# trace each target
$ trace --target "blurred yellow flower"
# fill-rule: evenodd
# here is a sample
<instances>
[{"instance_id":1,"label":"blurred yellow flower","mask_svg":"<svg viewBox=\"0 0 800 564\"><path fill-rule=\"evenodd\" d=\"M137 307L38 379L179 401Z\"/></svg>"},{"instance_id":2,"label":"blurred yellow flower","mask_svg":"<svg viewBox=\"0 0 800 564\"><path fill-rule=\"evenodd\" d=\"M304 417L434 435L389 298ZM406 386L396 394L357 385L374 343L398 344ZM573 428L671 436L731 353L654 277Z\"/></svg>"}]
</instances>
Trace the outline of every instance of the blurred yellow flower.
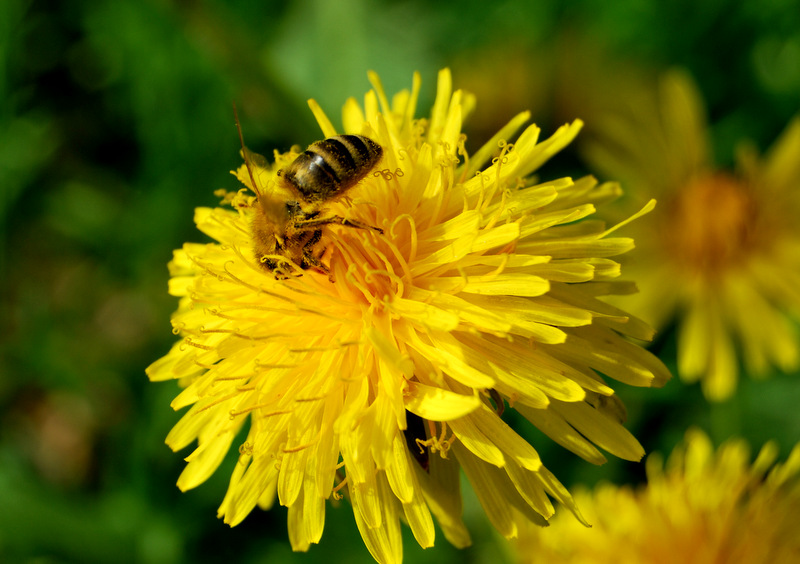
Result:
<instances>
[{"instance_id":1,"label":"blurred yellow flower","mask_svg":"<svg viewBox=\"0 0 800 564\"><path fill-rule=\"evenodd\" d=\"M750 451L745 441L738 439L728 441L715 451L708 437L697 429L686 433L685 443L675 448L665 467L657 454L650 455L646 463L648 484L635 489L629 486L598 485L593 491L577 491L575 499L593 527L587 528L558 514L547 529L531 526L521 533L516 545L519 563L641 564L696 563L792 564L800 561L800 537L797 533L797 525L800 520L800 444L795 447L786 463L774 465L778 450L774 442L764 445L754 463L750 464Z\"/></svg>"},{"instance_id":2,"label":"blurred yellow flower","mask_svg":"<svg viewBox=\"0 0 800 564\"><path fill-rule=\"evenodd\" d=\"M555 512L548 495L578 513L569 493L543 465L535 449L507 425L502 416L512 407L553 439L593 463L606 461L596 446L625 459L640 460L644 450L623 425L625 410L601 375L635 386L659 386L670 376L658 359L622 337L651 338L650 328L597 297L631 291L631 284L616 282L619 265L608 258L633 248L632 239L607 236L616 229L591 218L596 205L618 196L618 185L588 178L540 182L529 175L574 138L582 124L566 125L541 143L537 126L526 126L513 145L507 141L530 117L521 112L476 154L466 154L461 119L474 107L474 97L452 90L450 72L440 72L436 99L429 119L414 119L421 79L415 75L411 91L401 91L389 102L376 75L362 107L352 98L344 106L344 132L369 136L382 146L384 155L377 169L326 211L384 231L327 226L323 259L332 276L313 270L278 279L254 259L251 225L260 203L244 190L224 198L235 210L199 208L195 215L197 226L216 243L183 245L170 264L170 292L182 299L171 324L182 338L166 356L147 368L151 380L179 379L185 390L171 403L174 409L192 406L166 439L174 450L199 442L177 484L184 490L198 486L216 470L240 432L247 433L219 515L235 526L257 505L267 509L277 500L288 509L289 535L294 550L305 550L322 537L326 499L347 494L365 544L378 562L396 562L403 559L399 520L404 518L421 547L434 544L433 514L448 541L461 548L471 542L461 518L460 467L465 471L493 525L508 538L528 519L541 523ZM250 172L243 166L235 174L248 188L271 192L282 180L276 173L298 154L276 154L274 166L250 152ZM316 103L309 102L326 138L338 133Z\"/></svg>"},{"instance_id":3,"label":"blurred yellow flower","mask_svg":"<svg viewBox=\"0 0 800 564\"><path fill-rule=\"evenodd\" d=\"M676 70L664 76L657 98L633 104L637 117L598 120L595 141L587 146L587 157L599 170L628 182L631 195L657 198L660 203L652 222L640 222L630 229L638 248L625 259L625 274L637 282L641 292L625 301L626 307L659 329L678 317L678 373L685 382L702 380L703 391L709 400L723 400L734 394L739 370L738 349L748 373L763 377L773 365L787 372L800 365L800 343L796 329L784 314L800 312L800 224L796 219L800 211L800 119L793 120L762 161L752 147L741 145L735 173L716 168L711 159L703 108L696 86L687 75Z\"/></svg>"}]
</instances>

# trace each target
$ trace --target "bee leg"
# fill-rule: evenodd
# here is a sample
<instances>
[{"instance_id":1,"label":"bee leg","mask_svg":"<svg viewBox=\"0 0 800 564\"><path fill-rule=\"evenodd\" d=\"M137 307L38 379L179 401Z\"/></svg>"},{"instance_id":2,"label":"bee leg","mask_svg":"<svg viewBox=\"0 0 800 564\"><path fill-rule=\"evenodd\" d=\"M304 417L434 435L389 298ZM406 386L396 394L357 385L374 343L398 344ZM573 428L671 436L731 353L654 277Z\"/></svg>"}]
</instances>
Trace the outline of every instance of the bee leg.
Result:
<instances>
[{"instance_id":1,"label":"bee leg","mask_svg":"<svg viewBox=\"0 0 800 564\"><path fill-rule=\"evenodd\" d=\"M302 248L302 253L301 268L305 269L312 268L312 267L322 272L331 276L330 268L321 261L321 258L325 251L324 247L318 254L313 253L315 248L322 238L322 229L316 229L308 240L304 244Z\"/></svg>"},{"instance_id":2,"label":"bee leg","mask_svg":"<svg viewBox=\"0 0 800 564\"><path fill-rule=\"evenodd\" d=\"M340 216L334 216L334 219L341 220L341 224L347 226L362 229L371 229L381 234L385 233L381 228L369 225L356 220L344 218Z\"/></svg>"},{"instance_id":3,"label":"bee leg","mask_svg":"<svg viewBox=\"0 0 800 564\"><path fill-rule=\"evenodd\" d=\"M379 233L383 234L383 229L369 225L359 221L336 215L328 217L295 223L295 228L302 229L314 228L326 225L333 224L342 225L362 229L371 229Z\"/></svg>"},{"instance_id":4,"label":"bee leg","mask_svg":"<svg viewBox=\"0 0 800 564\"><path fill-rule=\"evenodd\" d=\"M328 274L329 281L333 283L335 280L333 274L330 270L330 267L325 264L321 260L327 249L327 247L322 247L316 254L313 258L320 269L324 272Z\"/></svg>"}]
</instances>

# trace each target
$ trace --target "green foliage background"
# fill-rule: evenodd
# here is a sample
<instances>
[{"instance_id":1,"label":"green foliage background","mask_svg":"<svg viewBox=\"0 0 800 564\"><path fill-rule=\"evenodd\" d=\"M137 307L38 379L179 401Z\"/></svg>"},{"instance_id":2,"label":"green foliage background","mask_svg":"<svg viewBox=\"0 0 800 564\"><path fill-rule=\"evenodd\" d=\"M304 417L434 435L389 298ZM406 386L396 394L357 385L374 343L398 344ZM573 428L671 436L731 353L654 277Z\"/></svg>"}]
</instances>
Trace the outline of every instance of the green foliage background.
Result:
<instances>
[{"instance_id":1,"label":"green foliage background","mask_svg":"<svg viewBox=\"0 0 800 564\"><path fill-rule=\"evenodd\" d=\"M6 562L139 562L150 564L193 562L372 562L356 530L350 507L330 508L323 542L305 555L290 552L283 508L255 512L233 530L216 518L231 464L198 489L182 495L174 485L184 463L162 443L179 416L168 407L177 385L148 383L143 368L167 351L174 338L167 321L177 302L166 293L166 262L185 240L203 240L192 224L193 207L216 204L214 189L238 187L228 172L239 164L239 146L230 102L237 101L248 146L266 154L321 137L305 101L314 96L333 119L348 96L361 97L368 88L366 70L377 70L389 93L409 86L413 70L422 72L425 109L434 92L437 69L452 66L456 84L478 92L480 121L469 132L471 146L518 111L529 107L546 133L575 115L564 115L554 80L572 43L605 53L609 61L636 64L655 73L675 64L688 68L700 85L708 105L718 162L731 163L734 143L747 136L764 150L800 108L800 4L795 0L558 1L554 0L444 3L366 0L276 2L249 0L1 0L0 5L0 369L0 560ZM618 388L630 411L629 427L648 450L670 450L690 424L706 429L717 443L737 433L757 447L770 438L778 441L784 457L800 436L800 378L776 373L763 382L744 377L735 399L709 406L697 388L673 379L662 391ZM474 534L475 546L457 552L439 535L436 547L423 552L407 534L406 561L447 563L511 560L509 548L491 530L469 491L464 516ZM566 484L640 480L643 465L613 461L598 469L526 431L547 464ZM547 178L588 172L573 150L542 169ZM667 330L653 347L671 367L674 363L674 338Z\"/></svg>"}]
</instances>

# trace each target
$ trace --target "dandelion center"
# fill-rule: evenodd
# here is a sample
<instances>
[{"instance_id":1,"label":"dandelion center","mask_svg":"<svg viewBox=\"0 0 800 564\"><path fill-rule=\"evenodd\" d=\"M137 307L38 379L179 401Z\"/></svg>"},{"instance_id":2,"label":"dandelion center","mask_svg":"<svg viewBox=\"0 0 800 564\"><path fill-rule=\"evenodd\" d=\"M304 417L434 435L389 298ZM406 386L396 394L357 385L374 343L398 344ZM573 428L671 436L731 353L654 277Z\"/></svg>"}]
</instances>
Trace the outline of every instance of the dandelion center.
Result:
<instances>
[{"instance_id":1,"label":"dandelion center","mask_svg":"<svg viewBox=\"0 0 800 564\"><path fill-rule=\"evenodd\" d=\"M331 261L336 280L343 279L347 284L340 284L352 300L365 304L377 311L383 311L386 305L396 297L402 297L405 286L408 282L409 271L407 258L389 233L384 234L357 232L351 231L340 235L334 239Z\"/></svg>"},{"instance_id":2,"label":"dandelion center","mask_svg":"<svg viewBox=\"0 0 800 564\"><path fill-rule=\"evenodd\" d=\"M677 195L668 208L669 226L665 243L669 252L697 271L713 273L738 263L754 246L753 228L756 212L755 204L746 187L741 181L730 175L722 173L714 173L695 178Z\"/></svg>"}]
</instances>

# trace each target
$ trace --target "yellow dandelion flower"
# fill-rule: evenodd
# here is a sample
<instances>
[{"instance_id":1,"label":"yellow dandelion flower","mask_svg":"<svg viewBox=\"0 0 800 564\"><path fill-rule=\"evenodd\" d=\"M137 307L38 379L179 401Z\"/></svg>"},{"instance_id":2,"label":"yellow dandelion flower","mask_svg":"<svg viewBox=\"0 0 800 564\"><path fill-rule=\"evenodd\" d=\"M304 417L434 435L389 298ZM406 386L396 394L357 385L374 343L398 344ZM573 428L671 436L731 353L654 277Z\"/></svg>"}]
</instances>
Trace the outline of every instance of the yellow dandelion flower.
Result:
<instances>
[{"instance_id":1,"label":"yellow dandelion flower","mask_svg":"<svg viewBox=\"0 0 800 564\"><path fill-rule=\"evenodd\" d=\"M216 241L209 244L185 244L170 264L170 292L182 299L171 324L182 339L146 371L152 380L180 379L185 388L171 404L176 409L192 406L166 439L175 451L198 441L177 484L184 490L197 486L213 473L236 440L240 455L218 515L234 526L256 507L269 508L276 500L287 508L292 549L305 550L322 537L327 499L347 494L366 547L379 562L398 562L403 557L399 521L404 518L421 547L434 544L434 516L448 541L461 548L471 541L461 518L460 469L464 470L494 526L506 537L513 537L525 519L542 523L554 513L551 497L578 513L569 493L543 465L535 449L508 426L501 416L513 407L553 439L594 464L606 460L598 447L625 459L640 460L644 450L623 426L624 408L603 376L636 386L662 385L670 375L656 358L622 337L651 338L650 328L597 297L632 290L629 284L616 282L619 266L609 258L633 247L631 239L608 236L615 230L589 218L597 205L618 195L618 185L588 178L539 182L530 174L573 139L582 125L576 121L540 143L538 127L526 126L513 145L505 141L528 121L528 113L519 114L484 147L468 156L461 131L462 119L474 106L474 98L452 88L449 70L440 72L436 99L429 119L414 119L421 79L389 102L376 75L362 107L353 98L344 105L344 133L367 136L382 146L382 161L362 181L318 214L338 217L339 225L325 224L309 258L317 267L303 270L278 256L254 257L253 231L265 206L245 190L224 196L235 210L199 208L194 215L199 229ZM247 164L234 173L252 192L275 195L286 189L283 169L298 153L276 154L274 165L246 150ZM326 139L338 133L316 102L309 102ZM284 265L277 274L265 266Z\"/></svg>"},{"instance_id":2,"label":"yellow dandelion flower","mask_svg":"<svg viewBox=\"0 0 800 564\"><path fill-rule=\"evenodd\" d=\"M730 440L715 450L707 436L694 428L686 434L685 443L675 448L665 467L657 454L649 456L647 462L647 484L638 488L600 484L593 491L579 490L574 497L594 527L587 528L556 515L548 529L529 526L521 533L516 545L519 563L641 564L696 563L792 564L800 561L800 537L797 533L797 524L800 517L800 443L796 446L785 463L774 465L779 451L775 443L766 444L751 465L748 444L740 439Z\"/></svg>"},{"instance_id":3,"label":"yellow dandelion flower","mask_svg":"<svg viewBox=\"0 0 800 564\"><path fill-rule=\"evenodd\" d=\"M796 189L800 176L800 119L793 120L762 161L751 147L743 146L739 152L736 173L718 169L711 160L702 103L693 81L677 70L664 76L657 100L642 103L636 120L615 119L599 126L595 144L588 146L587 155L602 171L628 181L632 190L661 202L652 222L631 227L638 248L625 259L625 273L637 282L641 292L625 303L627 308L659 329L678 316L678 373L687 383L700 380L707 399L724 400L734 393L739 371L738 349L747 372L761 377L773 366L788 372L800 366L800 349L797 331L784 314L800 310L800 226L795 219L800 211L800 198Z\"/></svg>"}]
</instances>

